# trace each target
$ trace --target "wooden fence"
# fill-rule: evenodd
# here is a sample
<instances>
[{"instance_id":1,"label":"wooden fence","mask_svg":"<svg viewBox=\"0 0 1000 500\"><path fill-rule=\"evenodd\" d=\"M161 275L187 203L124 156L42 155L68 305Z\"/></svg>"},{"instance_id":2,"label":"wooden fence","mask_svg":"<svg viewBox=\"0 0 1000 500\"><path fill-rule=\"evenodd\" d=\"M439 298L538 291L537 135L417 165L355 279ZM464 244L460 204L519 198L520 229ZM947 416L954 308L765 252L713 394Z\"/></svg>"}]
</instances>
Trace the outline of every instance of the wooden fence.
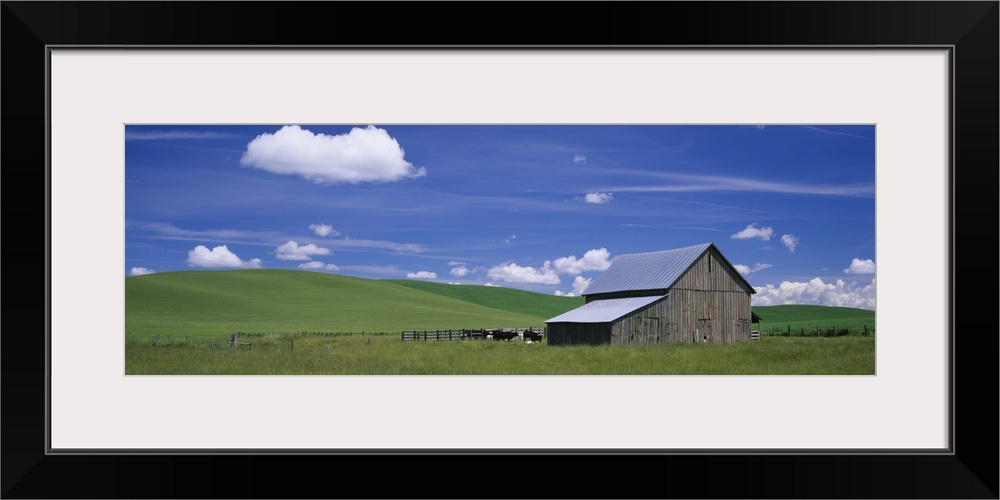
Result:
<instances>
[{"instance_id":1,"label":"wooden fence","mask_svg":"<svg viewBox=\"0 0 1000 500\"><path fill-rule=\"evenodd\" d=\"M421 330L405 331L401 332L401 340L406 341L439 341L462 340L477 340L486 339L488 335L492 332L498 331L508 333L515 333L519 335L515 338L523 338L522 334L526 331L542 334L544 334L544 328L532 327L527 328L510 328L476 329Z\"/></svg>"}]
</instances>

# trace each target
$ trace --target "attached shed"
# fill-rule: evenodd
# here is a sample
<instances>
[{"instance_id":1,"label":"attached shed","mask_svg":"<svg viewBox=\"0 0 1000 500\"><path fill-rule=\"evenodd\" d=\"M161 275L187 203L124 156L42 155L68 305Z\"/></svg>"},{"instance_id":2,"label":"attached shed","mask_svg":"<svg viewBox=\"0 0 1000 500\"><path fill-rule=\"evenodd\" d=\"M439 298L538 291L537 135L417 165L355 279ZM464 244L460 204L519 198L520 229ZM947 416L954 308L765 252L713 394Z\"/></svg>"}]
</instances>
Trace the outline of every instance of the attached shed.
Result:
<instances>
[{"instance_id":1,"label":"attached shed","mask_svg":"<svg viewBox=\"0 0 1000 500\"><path fill-rule=\"evenodd\" d=\"M601 344L651 344L681 342L713 342L726 344L751 339L751 296L756 292L712 242L699 245L656 252L618 255L612 262L609 268L596 278L583 295L586 303L580 307L546 321L548 345Z\"/></svg>"}]
</instances>

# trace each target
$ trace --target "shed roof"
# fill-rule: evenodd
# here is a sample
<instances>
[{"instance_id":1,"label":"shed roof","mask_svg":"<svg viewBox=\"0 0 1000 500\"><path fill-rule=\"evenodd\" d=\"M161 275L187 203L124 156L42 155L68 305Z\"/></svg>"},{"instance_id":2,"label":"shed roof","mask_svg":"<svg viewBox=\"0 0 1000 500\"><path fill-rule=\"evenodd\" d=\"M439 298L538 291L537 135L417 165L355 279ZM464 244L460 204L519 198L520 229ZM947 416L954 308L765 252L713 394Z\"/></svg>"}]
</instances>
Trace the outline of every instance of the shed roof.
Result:
<instances>
[{"instance_id":1,"label":"shed roof","mask_svg":"<svg viewBox=\"0 0 1000 500\"><path fill-rule=\"evenodd\" d=\"M613 299L597 300L547 320L546 323L558 323L562 322L573 323L604 323L613 321L667 296L665 295L649 296Z\"/></svg>"}]
</instances>

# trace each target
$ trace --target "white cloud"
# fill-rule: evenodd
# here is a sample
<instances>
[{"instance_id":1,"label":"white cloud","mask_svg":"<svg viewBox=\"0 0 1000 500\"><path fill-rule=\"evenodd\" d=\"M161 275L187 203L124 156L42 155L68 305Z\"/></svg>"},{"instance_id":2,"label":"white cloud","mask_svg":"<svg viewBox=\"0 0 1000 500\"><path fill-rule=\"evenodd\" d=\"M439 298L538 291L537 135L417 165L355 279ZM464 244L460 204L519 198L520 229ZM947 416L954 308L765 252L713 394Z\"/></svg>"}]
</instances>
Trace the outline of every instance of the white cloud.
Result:
<instances>
[{"instance_id":1,"label":"white cloud","mask_svg":"<svg viewBox=\"0 0 1000 500\"><path fill-rule=\"evenodd\" d=\"M591 284L592 280L588 278L584 278L581 276L577 276L574 280L573 285L573 289L576 294L582 294Z\"/></svg>"},{"instance_id":2,"label":"white cloud","mask_svg":"<svg viewBox=\"0 0 1000 500\"><path fill-rule=\"evenodd\" d=\"M468 264L466 262L456 261L451 261L447 263L450 266L464 266Z\"/></svg>"},{"instance_id":3,"label":"white cloud","mask_svg":"<svg viewBox=\"0 0 1000 500\"><path fill-rule=\"evenodd\" d=\"M799 238L793 235L789 234L784 234L781 238L782 243L788 248L791 253L795 253L795 249L799 242Z\"/></svg>"},{"instance_id":4,"label":"white cloud","mask_svg":"<svg viewBox=\"0 0 1000 500\"><path fill-rule=\"evenodd\" d=\"M773 229L770 227L764 227L758 228L754 226L758 223L752 223L740 232L731 235L731 239L749 239L758 238L762 240L769 240L773 233Z\"/></svg>"},{"instance_id":5,"label":"white cloud","mask_svg":"<svg viewBox=\"0 0 1000 500\"><path fill-rule=\"evenodd\" d=\"M310 260L313 255L328 255L332 252L327 248L319 247L314 244L309 244L301 246L294 240L291 240L286 243L276 248L276 257L281 260Z\"/></svg>"},{"instance_id":6,"label":"white cloud","mask_svg":"<svg viewBox=\"0 0 1000 500\"><path fill-rule=\"evenodd\" d=\"M142 275L146 275L156 273L155 270L142 267L133 267L130 271L130 275L135 276Z\"/></svg>"},{"instance_id":7,"label":"white cloud","mask_svg":"<svg viewBox=\"0 0 1000 500\"><path fill-rule=\"evenodd\" d=\"M598 204L602 204L610 202L613 198L613 193L595 192L585 194L585 200L587 203Z\"/></svg>"},{"instance_id":8,"label":"white cloud","mask_svg":"<svg viewBox=\"0 0 1000 500\"><path fill-rule=\"evenodd\" d=\"M334 230L332 226L324 224L312 224L308 227L318 236L325 237L329 235L337 236L342 234L335 230Z\"/></svg>"},{"instance_id":9,"label":"white cloud","mask_svg":"<svg viewBox=\"0 0 1000 500\"><path fill-rule=\"evenodd\" d=\"M334 264L327 264L321 261L312 261L304 263L298 265L299 268L312 270L313 269L321 269L329 271L338 271L339 267Z\"/></svg>"},{"instance_id":10,"label":"white cloud","mask_svg":"<svg viewBox=\"0 0 1000 500\"><path fill-rule=\"evenodd\" d=\"M404 152L395 139L384 130L371 126L364 128L353 128L348 134L338 135L315 134L296 125L283 127L273 134L265 133L258 136L248 144L241 160L241 164L273 173L287 175L297 175L321 185L342 183L385 182L427 175L424 168L417 168L403 159Z\"/></svg>"},{"instance_id":11,"label":"white cloud","mask_svg":"<svg viewBox=\"0 0 1000 500\"><path fill-rule=\"evenodd\" d=\"M186 262L192 267L218 268L222 267L231 268L261 268L262 264L259 258L250 259L249 261L243 261L236 255L229 250L226 245L217 246L210 250L206 247L202 245L198 245L188 253L189 256Z\"/></svg>"},{"instance_id":12,"label":"white cloud","mask_svg":"<svg viewBox=\"0 0 1000 500\"><path fill-rule=\"evenodd\" d=\"M499 285L491 283L487 283L482 286L491 287L501 287L501 285Z\"/></svg>"},{"instance_id":13,"label":"white cloud","mask_svg":"<svg viewBox=\"0 0 1000 500\"><path fill-rule=\"evenodd\" d=\"M424 271L417 272L408 272L406 276L412 279L435 279L439 276L434 272Z\"/></svg>"},{"instance_id":14,"label":"white cloud","mask_svg":"<svg viewBox=\"0 0 1000 500\"><path fill-rule=\"evenodd\" d=\"M586 163L586 156L582 154L575 154L573 158L573 163L578 164Z\"/></svg>"},{"instance_id":15,"label":"white cloud","mask_svg":"<svg viewBox=\"0 0 1000 500\"><path fill-rule=\"evenodd\" d=\"M515 235L511 235L511 236L505 239L504 242L505 243L511 243L512 241L517 239L517 236Z\"/></svg>"},{"instance_id":16,"label":"white cloud","mask_svg":"<svg viewBox=\"0 0 1000 500\"><path fill-rule=\"evenodd\" d=\"M857 308L875 310L876 283L874 278L871 283L863 286L853 283L847 283L839 279L834 283L825 283L818 277L806 282L783 282L777 287L770 284L763 287L754 287L757 292L752 299L752 305L763 306L789 304L807 304Z\"/></svg>"},{"instance_id":17,"label":"white cloud","mask_svg":"<svg viewBox=\"0 0 1000 500\"><path fill-rule=\"evenodd\" d=\"M559 296L571 297L575 297L576 295L572 292L567 293L559 290L554 291L554 295Z\"/></svg>"},{"instance_id":18,"label":"white cloud","mask_svg":"<svg viewBox=\"0 0 1000 500\"><path fill-rule=\"evenodd\" d=\"M844 273L849 274L875 274L875 263L870 259L864 259L864 260L853 258L849 267L843 270Z\"/></svg>"},{"instance_id":19,"label":"white cloud","mask_svg":"<svg viewBox=\"0 0 1000 500\"><path fill-rule=\"evenodd\" d=\"M578 259L573 255L566 257L558 258L553 261L553 265L557 273L563 274L578 275L585 271L605 271L610 265L610 253L606 248L592 249L585 253L582 259Z\"/></svg>"},{"instance_id":20,"label":"white cloud","mask_svg":"<svg viewBox=\"0 0 1000 500\"><path fill-rule=\"evenodd\" d=\"M516 263L510 263L493 267L488 271L487 276L491 279L515 283L546 284L559 284L560 280L556 272L551 266L551 261L545 261L544 265L539 268L518 266Z\"/></svg>"},{"instance_id":21,"label":"white cloud","mask_svg":"<svg viewBox=\"0 0 1000 500\"><path fill-rule=\"evenodd\" d=\"M465 266L458 266L450 270L450 274L457 277L463 277L469 274L470 270Z\"/></svg>"},{"instance_id":22,"label":"white cloud","mask_svg":"<svg viewBox=\"0 0 1000 500\"><path fill-rule=\"evenodd\" d=\"M740 264L735 264L734 266L738 271L742 275L746 275L754 273L759 271L765 269L772 267L772 264L760 263L756 263L753 268L746 265Z\"/></svg>"}]
</instances>

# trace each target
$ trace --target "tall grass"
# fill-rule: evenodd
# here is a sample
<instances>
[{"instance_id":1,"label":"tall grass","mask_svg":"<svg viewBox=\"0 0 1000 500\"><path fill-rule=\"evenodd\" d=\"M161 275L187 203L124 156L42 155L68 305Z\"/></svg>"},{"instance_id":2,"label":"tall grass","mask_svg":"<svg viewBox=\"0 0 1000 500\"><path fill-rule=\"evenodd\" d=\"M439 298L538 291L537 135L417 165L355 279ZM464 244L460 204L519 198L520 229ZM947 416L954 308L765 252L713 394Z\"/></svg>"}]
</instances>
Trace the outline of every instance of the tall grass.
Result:
<instances>
[{"instance_id":1,"label":"tall grass","mask_svg":"<svg viewBox=\"0 0 1000 500\"><path fill-rule=\"evenodd\" d=\"M767 338L728 345L710 344L682 344L615 346L561 346L480 340L403 342L396 336L343 337L257 338L252 349L247 346L209 348L178 344L154 346L146 343L126 344L126 375L171 374L204 375L612 375L873 375L875 371L875 342L873 338Z\"/></svg>"}]
</instances>

